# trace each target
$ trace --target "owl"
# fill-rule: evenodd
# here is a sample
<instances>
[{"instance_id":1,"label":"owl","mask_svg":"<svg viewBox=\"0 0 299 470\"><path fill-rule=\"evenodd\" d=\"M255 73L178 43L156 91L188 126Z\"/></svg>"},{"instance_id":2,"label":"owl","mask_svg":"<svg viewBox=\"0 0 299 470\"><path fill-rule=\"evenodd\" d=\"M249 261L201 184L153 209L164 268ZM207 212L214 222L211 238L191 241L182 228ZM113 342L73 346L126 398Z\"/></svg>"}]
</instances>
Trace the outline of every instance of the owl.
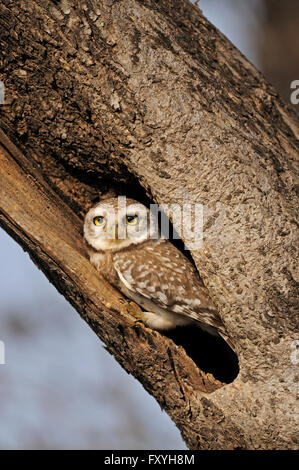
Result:
<instances>
[{"instance_id":1,"label":"owl","mask_svg":"<svg viewBox=\"0 0 299 470\"><path fill-rule=\"evenodd\" d=\"M129 299L135 302L143 309L142 318L145 324L153 329L162 330L168 330L180 326L195 324L212 334L221 335L227 340L223 324L211 299L198 273L190 261L168 240L160 236L157 220L153 221L151 215L151 211L142 204L132 199L125 198L125 204L120 204L120 198L110 198L98 203L88 211L85 217L84 226L84 238L88 248L91 262L105 279Z\"/></svg>"}]
</instances>

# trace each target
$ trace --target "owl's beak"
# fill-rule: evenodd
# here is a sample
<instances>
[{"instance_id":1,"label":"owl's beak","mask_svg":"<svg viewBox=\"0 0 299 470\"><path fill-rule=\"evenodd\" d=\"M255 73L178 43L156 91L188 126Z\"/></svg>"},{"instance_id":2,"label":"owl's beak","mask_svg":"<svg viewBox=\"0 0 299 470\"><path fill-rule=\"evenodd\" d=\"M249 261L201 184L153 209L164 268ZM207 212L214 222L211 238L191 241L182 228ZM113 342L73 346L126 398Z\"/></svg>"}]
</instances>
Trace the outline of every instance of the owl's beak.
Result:
<instances>
[{"instance_id":1,"label":"owl's beak","mask_svg":"<svg viewBox=\"0 0 299 470\"><path fill-rule=\"evenodd\" d=\"M112 234L112 240L114 241L118 240L118 224L117 224L113 227Z\"/></svg>"}]
</instances>

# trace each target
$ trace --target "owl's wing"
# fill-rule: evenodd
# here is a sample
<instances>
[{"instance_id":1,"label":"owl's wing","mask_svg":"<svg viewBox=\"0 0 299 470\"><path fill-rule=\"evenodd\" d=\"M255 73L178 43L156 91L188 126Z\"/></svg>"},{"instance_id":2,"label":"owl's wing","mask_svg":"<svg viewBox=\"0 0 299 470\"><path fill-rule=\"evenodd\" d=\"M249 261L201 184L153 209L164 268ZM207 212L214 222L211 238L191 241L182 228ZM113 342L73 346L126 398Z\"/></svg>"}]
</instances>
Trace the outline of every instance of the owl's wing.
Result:
<instances>
[{"instance_id":1,"label":"owl's wing","mask_svg":"<svg viewBox=\"0 0 299 470\"><path fill-rule=\"evenodd\" d=\"M156 305L164 309L193 319L203 324L212 326L218 330L223 330L223 325L215 307L195 268L184 255L165 239L156 241L152 240L145 243L133 250L121 251L114 255L114 266L122 283L130 292L139 294L148 299Z\"/></svg>"}]
</instances>

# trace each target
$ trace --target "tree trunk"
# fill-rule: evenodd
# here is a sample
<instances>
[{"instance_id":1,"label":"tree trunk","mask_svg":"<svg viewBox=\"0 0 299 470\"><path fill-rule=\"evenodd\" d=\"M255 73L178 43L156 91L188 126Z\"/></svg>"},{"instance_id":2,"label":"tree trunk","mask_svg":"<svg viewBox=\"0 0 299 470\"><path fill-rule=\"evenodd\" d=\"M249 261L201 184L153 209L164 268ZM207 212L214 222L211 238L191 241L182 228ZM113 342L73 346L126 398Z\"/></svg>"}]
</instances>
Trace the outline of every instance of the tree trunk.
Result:
<instances>
[{"instance_id":1,"label":"tree trunk","mask_svg":"<svg viewBox=\"0 0 299 470\"><path fill-rule=\"evenodd\" d=\"M231 43L203 17L199 9L186 0L144 0L28 1L2 1L0 25L1 59L1 78L6 88L6 102L1 108L0 199L0 223L30 254L33 260L90 325L125 369L136 377L176 423L190 449L289 449L297 447L295 398L298 376L294 351L297 339L295 245L296 239L296 170L299 128L295 113L282 102L275 91ZM200 203L204 205L204 241L202 249L192 251L192 257L219 311L239 359L239 375L228 378L200 369L199 364L216 349L216 362L221 363L220 349L202 347L198 359L193 359L175 341L134 321L134 311L139 307L125 304L120 294L105 282L89 263L82 242L82 217L93 201L108 191L136 198L145 203L152 202L168 204Z\"/></svg>"}]
</instances>

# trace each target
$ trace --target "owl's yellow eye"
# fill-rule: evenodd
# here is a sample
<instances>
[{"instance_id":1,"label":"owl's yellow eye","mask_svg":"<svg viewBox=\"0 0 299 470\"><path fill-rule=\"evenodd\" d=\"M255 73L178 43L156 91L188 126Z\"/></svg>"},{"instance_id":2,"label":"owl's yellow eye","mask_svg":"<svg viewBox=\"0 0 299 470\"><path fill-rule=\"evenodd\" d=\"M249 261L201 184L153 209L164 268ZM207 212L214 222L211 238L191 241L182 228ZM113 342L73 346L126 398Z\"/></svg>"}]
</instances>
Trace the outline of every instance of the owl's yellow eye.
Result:
<instances>
[{"instance_id":1,"label":"owl's yellow eye","mask_svg":"<svg viewBox=\"0 0 299 470\"><path fill-rule=\"evenodd\" d=\"M98 216L93 219L93 221L94 225L98 226L102 226L105 225L106 221L106 219L105 218L101 216Z\"/></svg>"},{"instance_id":2,"label":"owl's yellow eye","mask_svg":"<svg viewBox=\"0 0 299 470\"><path fill-rule=\"evenodd\" d=\"M131 216L130 215L126 217L126 222L127 224L132 226L136 225L138 221L138 217L137 215Z\"/></svg>"}]
</instances>

